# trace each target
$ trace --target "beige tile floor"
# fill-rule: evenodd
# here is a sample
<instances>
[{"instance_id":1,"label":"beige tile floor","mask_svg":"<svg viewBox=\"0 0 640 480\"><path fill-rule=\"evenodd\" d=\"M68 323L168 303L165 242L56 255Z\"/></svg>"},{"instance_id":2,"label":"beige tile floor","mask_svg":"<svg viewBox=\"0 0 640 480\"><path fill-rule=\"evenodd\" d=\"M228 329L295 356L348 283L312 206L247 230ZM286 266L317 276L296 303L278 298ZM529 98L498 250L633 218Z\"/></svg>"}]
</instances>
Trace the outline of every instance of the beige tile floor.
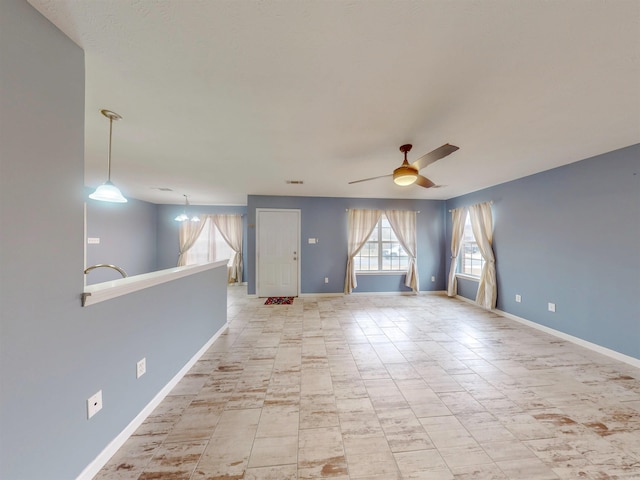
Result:
<instances>
[{"instance_id":1,"label":"beige tile floor","mask_svg":"<svg viewBox=\"0 0 640 480\"><path fill-rule=\"evenodd\" d=\"M311 479L506 479L640 479L640 370L460 301L436 295L319 297L297 298L292 306L263 305L264 300L247 297L242 287L229 288L229 327L95 478L100 480Z\"/></svg>"}]
</instances>

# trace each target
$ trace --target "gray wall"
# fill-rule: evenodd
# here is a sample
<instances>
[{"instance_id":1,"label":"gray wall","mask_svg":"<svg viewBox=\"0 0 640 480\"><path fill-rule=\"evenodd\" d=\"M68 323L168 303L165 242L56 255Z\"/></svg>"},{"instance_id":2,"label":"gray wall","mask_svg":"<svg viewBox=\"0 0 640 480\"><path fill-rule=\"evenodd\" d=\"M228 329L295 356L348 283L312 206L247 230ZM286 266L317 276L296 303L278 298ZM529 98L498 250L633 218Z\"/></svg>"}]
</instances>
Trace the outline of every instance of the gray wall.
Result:
<instances>
[{"instance_id":1,"label":"gray wall","mask_svg":"<svg viewBox=\"0 0 640 480\"><path fill-rule=\"evenodd\" d=\"M178 205L157 205L157 269L163 269L175 267L177 264L179 252L179 223L173 219L184 210L184 206ZM243 215L243 271L246 271L247 265L246 253L247 249L247 206L192 206L188 209L190 214L196 213L201 215L210 214L238 214ZM242 275L246 280L246 273Z\"/></svg>"},{"instance_id":2,"label":"gray wall","mask_svg":"<svg viewBox=\"0 0 640 480\"><path fill-rule=\"evenodd\" d=\"M82 50L33 9L25 0L1 0L0 9L0 305L0 479L75 479L226 321L226 270L220 268L88 307L80 307L83 278L84 58ZM105 408L90 420L86 419L86 399L102 388ZM135 361L147 357L147 375L135 380ZM189 297L189 313L173 299Z\"/></svg>"},{"instance_id":3,"label":"gray wall","mask_svg":"<svg viewBox=\"0 0 640 480\"><path fill-rule=\"evenodd\" d=\"M347 256L347 214L345 210L349 208L400 209L421 211L417 216L418 256L418 267L421 291L444 290L445 274L442 252L444 248L444 201L340 198L266 196L248 195L248 240L246 277L248 284L248 293L255 294L255 272L256 250L255 238L256 208L301 209L301 251L300 260L301 277L300 281L301 293L340 293L344 290ZM394 275L358 275L358 286L353 292L386 292L411 291L404 284L404 274ZM308 244L307 238L319 238L319 244ZM436 276L436 282L431 282L431 275ZM329 277L329 284L324 283L324 277Z\"/></svg>"},{"instance_id":4,"label":"gray wall","mask_svg":"<svg viewBox=\"0 0 640 480\"><path fill-rule=\"evenodd\" d=\"M100 238L100 244L86 244L86 266L98 264L114 264L122 268L131 276L151 272L157 270L157 205L130 198L128 202L121 204L96 201L86 198L86 221L87 237ZM105 268L99 268L88 272L86 279L87 285L113 280L122 277L119 273L111 269Z\"/></svg>"},{"instance_id":5,"label":"gray wall","mask_svg":"<svg viewBox=\"0 0 640 480\"><path fill-rule=\"evenodd\" d=\"M636 358L640 357L640 149L639 144L446 201L448 209L493 200L494 240L498 286L498 309ZM474 299L477 285L472 282L461 280L460 295ZM447 247L450 243L451 217L447 213ZM556 313L547 312L548 301L556 304ZM522 295L522 303L515 303L515 294Z\"/></svg>"}]
</instances>

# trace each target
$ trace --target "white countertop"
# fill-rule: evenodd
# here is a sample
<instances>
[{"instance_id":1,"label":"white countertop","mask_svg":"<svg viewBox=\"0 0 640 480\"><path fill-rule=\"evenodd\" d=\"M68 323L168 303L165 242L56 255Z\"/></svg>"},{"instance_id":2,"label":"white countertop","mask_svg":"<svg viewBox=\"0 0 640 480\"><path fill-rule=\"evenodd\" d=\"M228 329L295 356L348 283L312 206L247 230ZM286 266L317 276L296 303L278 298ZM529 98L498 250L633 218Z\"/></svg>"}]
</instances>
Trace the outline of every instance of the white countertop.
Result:
<instances>
[{"instance_id":1,"label":"white countertop","mask_svg":"<svg viewBox=\"0 0 640 480\"><path fill-rule=\"evenodd\" d=\"M111 281L85 286L82 296L82 302L83 306L87 306L140 290L171 281L184 277L222 266L226 267L228 261L227 259L205 264L177 267L123 278Z\"/></svg>"}]
</instances>

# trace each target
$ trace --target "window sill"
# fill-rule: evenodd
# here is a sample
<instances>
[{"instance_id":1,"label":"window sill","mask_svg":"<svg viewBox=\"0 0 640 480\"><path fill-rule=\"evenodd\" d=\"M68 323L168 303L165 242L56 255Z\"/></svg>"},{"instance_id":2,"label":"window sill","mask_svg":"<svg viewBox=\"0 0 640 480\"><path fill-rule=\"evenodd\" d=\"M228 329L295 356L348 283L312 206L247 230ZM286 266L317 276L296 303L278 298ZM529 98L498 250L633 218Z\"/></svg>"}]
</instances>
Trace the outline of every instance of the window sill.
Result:
<instances>
[{"instance_id":1,"label":"window sill","mask_svg":"<svg viewBox=\"0 0 640 480\"><path fill-rule=\"evenodd\" d=\"M402 275L406 275L406 271L356 271L356 275L394 275L398 276Z\"/></svg>"},{"instance_id":2,"label":"window sill","mask_svg":"<svg viewBox=\"0 0 640 480\"><path fill-rule=\"evenodd\" d=\"M460 278L466 280L468 280L478 282L480 281L480 277L471 276L471 275L457 273L456 276L456 278Z\"/></svg>"}]
</instances>

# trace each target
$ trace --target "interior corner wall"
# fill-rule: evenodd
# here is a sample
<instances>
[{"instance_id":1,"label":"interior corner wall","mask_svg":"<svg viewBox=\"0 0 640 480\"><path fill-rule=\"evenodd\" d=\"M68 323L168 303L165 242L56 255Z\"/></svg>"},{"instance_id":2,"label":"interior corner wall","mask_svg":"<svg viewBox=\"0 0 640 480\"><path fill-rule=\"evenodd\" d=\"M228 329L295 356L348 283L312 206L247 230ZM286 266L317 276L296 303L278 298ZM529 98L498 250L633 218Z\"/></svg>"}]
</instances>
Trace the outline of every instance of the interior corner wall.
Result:
<instances>
[{"instance_id":1,"label":"interior corner wall","mask_svg":"<svg viewBox=\"0 0 640 480\"><path fill-rule=\"evenodd\" d=\"M157 205L157 266L158 270L176 267L179 254L179 223L174 220L176 216L183 212L185 205ZM214 214L236 214L243 215L243 281L246 281L247 255L247 206L201 206L195 205L190 207L190 213L201 215Z\"/></svg>"},{"instance_id":2,"label":"interior corner wall","mask_svg":"<svg viewBox=\"0 0 640 480\"><path fill-rule=\"evenodd\" d=\"M0 0L0 240L0 478L10 480L73 479L94 467L104 451L226 323L226 270L215 268L83 308L80 303L84 285L84 153L85 75L83 51L24 0ZM87 420L87 399L101 389L105 406L93 418ZM135 365L142 357L147 359L147 373L136 380ZM189 314L185 316L184 305L173 298L189 298Z\"/></svg>"},{"instance_id":3,"label":"interior corner wall","mask_svg":"<svg viewBox=\"0 0 640 480\"><path fill-rule=\"evenodd\" d=\"M640 144L608 153L448 200L447 209L493 200L494 242L498 288L497 309L635 358L640 358L640 188ZM473 300L477 287L472 282L462 280L459 293ZM447 214L447 253L451 240L451 217ZM548 312L548 303L556 303L556 313ZM514 301L516 293L522 296L521 304Z\"/></svg>"},{"instance_id":4,"label":"interior corner wall","mask_svg":"<svg viewBox=\"0 0 640 480\"><path fill-rule=\"evenodd\" d=\"M443 290L445 283L445 267L442 257L445 238L444 201L428 200L357 198L300 197L248 195L248 216L247 261L246 276L249 294L256 294L256 208L293 209L301 210L300 292L304 294L319 294L340 293L344 291L347 257L347 208L358 208L414 210L421 212L417 215L418 269L421 291ZM404 284L405 273L393 275L361 275L357 276L358 286L353 292L411 292ZM308 238L318 238L318 244L308 244ZM329 283L324 283L325 276L329 279Z\"/></svg>"},{"instance_id":5,"label":"interior corner wall","mask_svg":"<svg viewBox=\"0 0 640 480\"><path fill-rule=\"evenodd\" d=\"M86 392L75 391L73 378L89 354L77 333L80 326L80 295L83 289L83 229L84 125L84 52L24 0L1 0L0 5L0 209L0 315L0 432L0 479L74 478L80 471L85 448L75 440L68 423L72 417L84 417ZM70 460L68 452L75 452L76 458Z\"/></svg>"},{"instance_id":6,"label":"interior corner wall","mask_svg":"<svg viewBox=\"0 0 640 480\"><path fill-rule=\"evenodd\" d=\"M127 203L113 203L96 201L86 198L86 226L87 238L99 238L99 243L86 245L86 267L98 264L113 264L123 269L130 276L152 272L157 270L157 205L151 203L129 198ZM89 272L86 276L86 285L109 281L121 278L120 274L115 270L107 268L98 268Z\"/></svg>"}]
</instances>

